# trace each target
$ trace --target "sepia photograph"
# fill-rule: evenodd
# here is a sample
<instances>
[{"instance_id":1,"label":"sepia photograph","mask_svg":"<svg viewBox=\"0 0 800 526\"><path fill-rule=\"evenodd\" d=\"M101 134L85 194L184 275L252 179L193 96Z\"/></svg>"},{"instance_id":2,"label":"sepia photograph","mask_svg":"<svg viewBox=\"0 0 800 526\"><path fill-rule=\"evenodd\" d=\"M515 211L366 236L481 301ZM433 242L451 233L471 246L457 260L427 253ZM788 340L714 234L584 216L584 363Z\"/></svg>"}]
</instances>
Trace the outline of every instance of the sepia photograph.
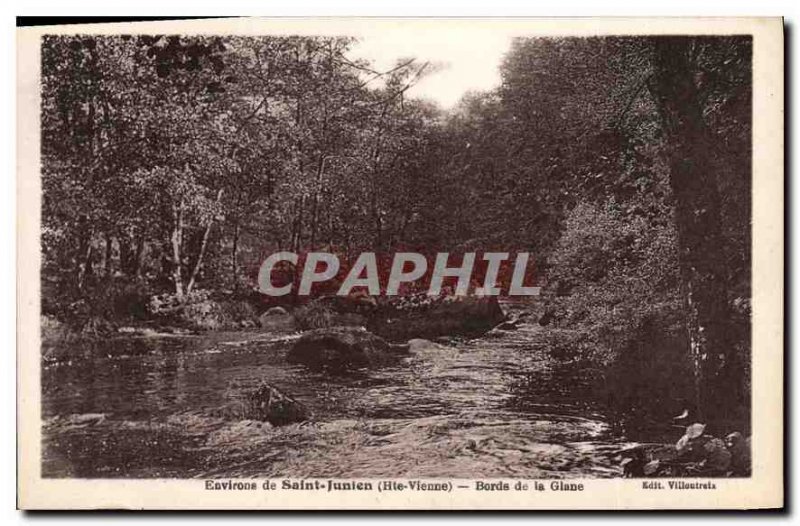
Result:
<instances>
[{"instance_id":1,"label":"sepia photograph","mask_svg":"<svg viewBox=\"0 0 800 526\"><path fill-rule=\"evenodd\" d=\"M594 481L628 479L637 492L666 493L675 501L752 481L758 466L780 469L782 451L754 448L755 423L776 414L753 395L757 374L754 299L762 289L761 323L779 323L778 341L760 356L780 365L782 266L756 266L755 167L779 198L759 227L782 231L782 164L756 164L754 119L782 116L782 90L774 82L755 84L755 19L742 19L741 30L670 31L666 25L651 33L597 26L594 31L520 29L502 30L481 22L397 21L365 31L374 21L333 27L318 20L313 30L222 30L137 24L40 30L30 41L37 89L28 126L38 137L29 175L33 199L18 209L32 221L29 303L31 334L29 399L36 454L29 462L41 482L194 480L196 495L274 491L359 497L402 491L425 495L519 492L522 507L543 507L546 494L584 494ZM769 33L783 50L781 19L760 19ZM782 401L780 374L760 392ZM780 119L766 136L784 152ZM754 108L758 87L773 104Z\"/></svg>"}]
</instances>

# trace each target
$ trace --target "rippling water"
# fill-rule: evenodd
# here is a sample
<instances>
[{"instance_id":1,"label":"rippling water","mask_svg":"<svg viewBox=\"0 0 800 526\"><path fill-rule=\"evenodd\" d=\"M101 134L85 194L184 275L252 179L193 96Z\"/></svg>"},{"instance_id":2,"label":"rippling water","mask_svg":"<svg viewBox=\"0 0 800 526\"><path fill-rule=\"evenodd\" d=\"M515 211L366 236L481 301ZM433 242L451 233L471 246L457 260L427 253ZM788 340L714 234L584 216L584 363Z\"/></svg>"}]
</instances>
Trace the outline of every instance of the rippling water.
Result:
<instances>
[{"instance_id":1,"label":"rippling water","mask_svg":"<svg viewBox=\"0 0 800 526\"><path fill-rule=\"evenodd\" d=\"M597 408L586 400L584 371L556 367L535 344L538 326L523 326L520 330L493 337L442 345L414 340L410 357L397 366L346 377L330 377L287 365L284 358L292 340L261 333L225 333L178 337L123 337L45 347L43 354L43 477L335 477L609 477L622 475L612 456L620 447ZM312 421L281 427L237 418L230 408L264 380L297 398L313 411Z\"/></svg>"}]
</instances>

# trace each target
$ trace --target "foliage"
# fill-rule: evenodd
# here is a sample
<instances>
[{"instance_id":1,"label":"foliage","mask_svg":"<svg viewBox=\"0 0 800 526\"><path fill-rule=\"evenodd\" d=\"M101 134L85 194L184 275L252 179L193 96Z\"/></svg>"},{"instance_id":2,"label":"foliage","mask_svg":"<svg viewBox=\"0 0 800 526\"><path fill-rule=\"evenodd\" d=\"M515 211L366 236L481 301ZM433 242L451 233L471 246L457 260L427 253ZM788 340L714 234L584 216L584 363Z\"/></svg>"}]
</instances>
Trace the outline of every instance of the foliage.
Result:
<instances>
[{"instance_id":1,"label":"foliage","mask_svg":"<svg viewBox=\"0 0 800 526\"><path fill-rule=\"evenodd\" d=\"M361 251L522 251L535 253L537 276L545 289L554 357L584 360L604 370L612 408L640 420L636 404L646 398L666 412L701 390L733 407L749 408L750 301L751 41L750 37L646 38L531 38L515 40L501 65L501 85L489 92L468 94L452 112L407 96L409 89L430 71L429 64L405 58L385 72L350 56L355 40L343 37L87 36L46 36L42 43L42 311L91 330L107 330L118 319L173 319L210 329L234 326L253 314L207 292L252 290L260 263L271 252L324 250L350 256ZM330 308L313 302L296 310L303 328L333 324ZM711 348L711 368L694 364L686 349ZM410 298L398 310L422 311L435 300Z\"/></svg>"},{"instance_id":2,"label":"foliage","mask_svg":"<svg viewBox=\"0 0 800 526\"><path fill-rule=\"evenodd\" d=\"M196 289L180 298L176 293L166 293L152 296L149 301L148 310L151 317L164 323L171 324L188 325L191 329L202 330L213 330L238 328L244 324L250 326L254 325L255 315L255 310L248 302L231 298L215 298L213 292L205 289Z\"/></svg>"},{"instance_id":3,"label":"foliage","mask_svg":"<svg viewBox=\"0 0 800 526\"><path fill-rule=\"evenodd\" d=\"M649 219L623 209L612 198L603 205L580 204L569 213L565 221L564 233L556 244L550 259L549 288L555 296L549 307L555 311L560 324L574 328L580 327L584 332L592 335L592 358L608 363L615 358L614 353L622 348L645 317L663 317L678 308L675 235L670 223L660 216Z\"/></svg>"},{"instance_id":4,"label":"foliage","mask_svg":"<svg viewBox=\"0 0 800 526\"><path fill-rule=\"evenodd\" d=\"M132 279L145 278L172 288L178 296L189 293L199 280L239 285L239 271L250 271L265 250L338 244L352 249L362 241L384 244L405 221L384 223L390 208L405 215L416 175L422 171L427 131L437 112L428 104L405 100L403 94L424 72L425 66L409 59L387 73L372 72L365 63L350 61L345 55L353 40L342 38L235 38L155 36L128 37L50 36L43 41L42 140L44 203L43 247L46 269L81 294L86 282L120 273ZM251 260L242 264L239 253L244 245ZM371 89L370 82L381 78L385 87Z\"/></svg>"},{"instance_id":5,"label":"foliage","mask_svg":"<svg viewBox=\"0 0 800 526\"><path fill-rule=\"evenodd\" d=\"M332 327L337 313L329 306L323 302L319 301L311 301L293 310L293 314L299 328L304 330L313 329Z\"/></svg>"}]
</instances>

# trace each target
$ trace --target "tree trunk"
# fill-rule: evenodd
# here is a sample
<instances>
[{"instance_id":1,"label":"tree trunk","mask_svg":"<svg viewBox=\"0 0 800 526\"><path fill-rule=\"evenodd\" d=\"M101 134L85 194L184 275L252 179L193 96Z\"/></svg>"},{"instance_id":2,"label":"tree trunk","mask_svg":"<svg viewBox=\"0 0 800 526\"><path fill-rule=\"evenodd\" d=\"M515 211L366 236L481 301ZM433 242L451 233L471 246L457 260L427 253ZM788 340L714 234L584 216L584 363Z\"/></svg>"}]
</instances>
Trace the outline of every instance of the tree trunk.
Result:
<instances>
[{"instance_id":1,"label":"tree trunk","mask_svg":"<svg viewBox=\"0 0 800 526\"><path fill-rule=\"evenodd\" d=\"M127 232L119 232L118 238L119 252L119 269L126 275L131 275L131 270L132 254L131 241Z\"/></svg>"},{"instance_id":2,"label":"tree trunk","mask_svg":"<svg viewBox=\"0 0 800 526\"><path fill-rule=\"evenodd\" d=\"M78 290L82 292L86 276L92 274L92 246L90 241L85 246L81 253L82 262L78 265L78 269L76 283Z\"/></svg>"},{"instance_id":3,"label":"tree trunk","mask_svg":"<svg viewBox=\"0 0 800 526\"><path fill-rule=\"evenodd\" d=\"M311 232L310 245L312 250L315 248L318 230L318 224L319 202L325 163L325 156L321 155L318 162L313 199L311 217Z\"/></svg>"},{"instance_id":4,"label":"tree trunk","mask_svg":"<svg viewBox=\"0 0 800 526\"><path fill-rule=\"evenodd\" d=\"M113 247L112 246L112 237L107 231L105 234L105 247L104 262L105 274L106 278L111 277L113 269L112 260Z\"/></svg>"},{"instance_id":5,"label":"tree trunk","mask_svg":"<svg viewBox=\"0 0 800 526\"><path fill-rule=\"evenodd\" d=\"M188 283L186 287L186 292L187 294L191 293L196 281L197 276L202 265L203 260L208 242L209 237L213 222L210 222L206 227L204 231L199 250L194 266L190 275Z\"/></svg>"},{"instance_id":6,"label":"tree trunk","mask_svg":"<svg viewBox=\"0 0 800 526\"><path fill-rule=\"evenodd\" d=\"M209 221L204 231L199 251L186 288L186 293L190 294L196 282L197 275L202 267L203 261L207 246L210 233L214 224L214 220L212 217ZM216 202L219 203L223 194L223 189L220 189L217 194L216 198Z\"/></svg>"},{"instance_id":7,"label":"tree trunk","mask_svg":"<svg viewBox=\"0 0 800 526\"><path fill-rule=\"evenodd\" d=\"M234 286L234 290L238 289L238 264L237 257L238 249L239 233L240 227L238 221L234 226L231 254L231 280Z\"/></svg>"},{"instance_id":8,"label":"tree trunk","mask_svg":"<svg viewBox=\"0 0 800 526\"><path fill-rule=\"evenodd\" d=\"M92 272L92 237L93 233L87 218L83 217L79 220L79 229L78 252L76 257L75 284L77 290L82 292L86 276Z\"/></svg>"},{"instance_id":9,"label":"tree trunk","mask_svg":"<svg viewBox=\"0 0 800 526\"><path fill-rule=\"evenodd\" d=\"M305 197L301 196L297 203L298 203L296 215L295 219L296 223L295 223L292 246L292 251L299 253L302 243L305 203Z\"/></svg>"},{"instance_id":10,"label":"tree trunk","mask_svg":"<svg viewBox=\"0 0 800 526\"><path fill-rule=\"evenodd\" d=\"M142 275L142 269L144 257L145 247L145 232L143 228L137 238L137 242L136 247L133 264L132 274L137 280L141 279Z\"/></svg>"},{"instance_id":11,"label":"tree trunk","mask_svg":"<svg viewBox=\"0 0 800 526\"><path fill-rule=\"evenodd\" d=\"M655 71L650 88L660 114L667 145L671 187L675 201L675 217L678 237L679 263L687 316L686 322L694 374L696 403L699 419L724 418L729 402L737 399L739 382L728 373L736 369L733 349L725 342L729 317L724 280L724 258L720 222L720 199L712 159L713 146L704 122L689 56L692 39L685 37L657 38L654 49Z\"/></svg>"},{"instance_id":12,"label":"tree trunk","mask_svg":"<svg viewBox=\"0 0 800 526\"><path fill-rule=\"evenodd\" d=\"M181 271L182 262L181 259L181 250L183 230L183 202L181 201L177 207L173 206L173 230L171 235L172 257L172 276L176 294L179 300L182 301L184 297L184 292Z\"/></svg>"}]
</instances>

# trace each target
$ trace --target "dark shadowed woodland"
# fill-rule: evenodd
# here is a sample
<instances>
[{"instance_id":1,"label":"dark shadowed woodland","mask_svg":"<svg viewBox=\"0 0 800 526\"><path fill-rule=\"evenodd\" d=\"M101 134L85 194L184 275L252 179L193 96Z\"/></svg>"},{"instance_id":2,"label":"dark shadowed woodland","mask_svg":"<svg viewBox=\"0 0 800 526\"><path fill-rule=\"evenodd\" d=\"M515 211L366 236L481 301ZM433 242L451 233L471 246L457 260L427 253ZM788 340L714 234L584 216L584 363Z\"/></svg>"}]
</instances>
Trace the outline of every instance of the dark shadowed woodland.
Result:
<instances>
[{"instance_id":1,"label":"dark shadowed woodland","mask_svg":"<svg viewBox=\"0 0 800 526\"><path fill-rule=\"evenodd\" d=\"M376 476L493 477L750 476L751 39L747 36L695 37L516 38L501 64L502 83L493 91L469 93L451 110L408 94L439 66L407 57L385 72L352 57L353 39L335 37L89 36L45 36L41 49L42 315L43 475L53 477ZM266 297L255 289L260 262L276 251L331 251L346 259L365 251L406 252L531 252L542 296L450 299L409 290L397 297L337 296L324 289L313 297Z\"/></svg>"}]
</instances>

